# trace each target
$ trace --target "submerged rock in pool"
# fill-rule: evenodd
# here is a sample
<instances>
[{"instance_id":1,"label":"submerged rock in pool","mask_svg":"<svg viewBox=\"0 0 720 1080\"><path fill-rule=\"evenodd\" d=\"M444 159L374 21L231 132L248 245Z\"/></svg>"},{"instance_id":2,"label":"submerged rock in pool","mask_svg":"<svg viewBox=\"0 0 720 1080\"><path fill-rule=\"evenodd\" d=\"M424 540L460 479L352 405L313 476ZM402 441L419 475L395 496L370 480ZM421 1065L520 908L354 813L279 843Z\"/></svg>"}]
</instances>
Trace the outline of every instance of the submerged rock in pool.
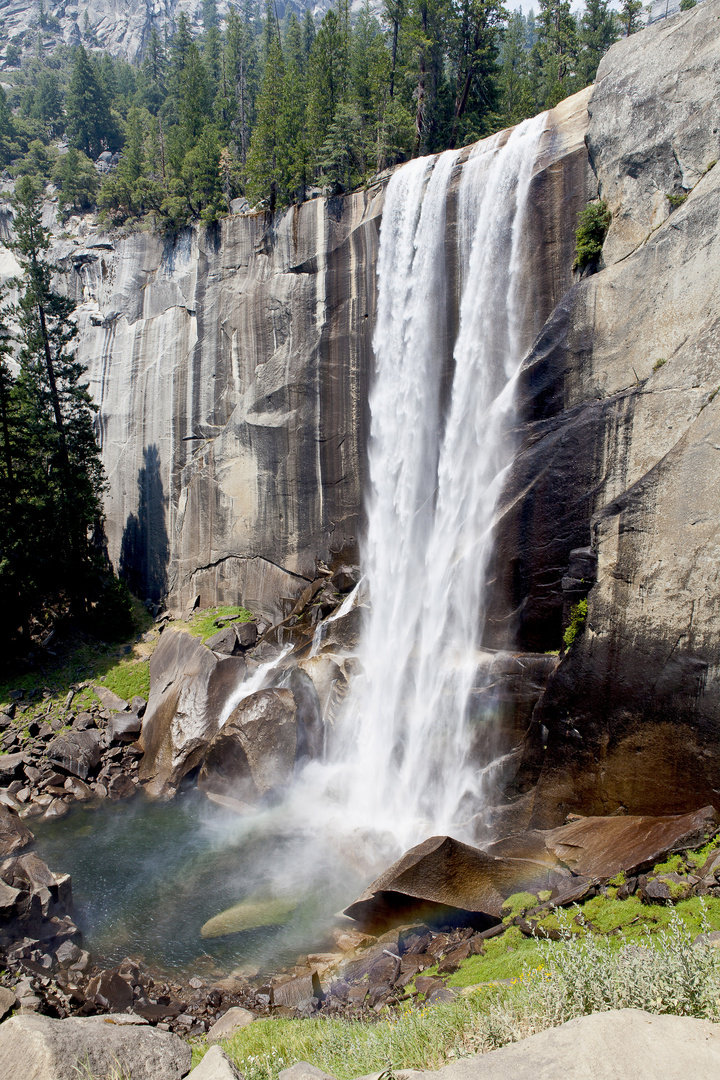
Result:
<instances>
[{"instance_id":1,"label":"submerged rock in pool","mask_svg":"<svg viewBox=\"0 0 720 1080\"><path fill-rule=\"evenodd\" d=\"M298 907L298 901L281 899L269 900L260 900L244 901L235 905L210 919L201 927L201 937L212 938L257 928L284 924Z\"/></svg>"}]
</instances>

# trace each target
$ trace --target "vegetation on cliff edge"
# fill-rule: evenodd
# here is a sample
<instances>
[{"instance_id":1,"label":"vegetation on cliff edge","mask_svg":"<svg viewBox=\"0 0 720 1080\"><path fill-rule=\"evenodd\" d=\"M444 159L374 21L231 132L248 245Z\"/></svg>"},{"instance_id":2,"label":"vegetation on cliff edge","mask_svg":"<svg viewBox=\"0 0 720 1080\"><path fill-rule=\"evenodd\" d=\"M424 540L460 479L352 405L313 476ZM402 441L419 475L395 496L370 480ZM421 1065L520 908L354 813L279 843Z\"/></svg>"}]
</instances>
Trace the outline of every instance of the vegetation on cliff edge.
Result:
<instances>
[{"instance_id":1,"label":"vegetation on cliff edge","mask_svg":"<svg viewBox=\"0 0 720 1080\"><path fill-rule=\"evenodd\" d=\"M231 200L240 196L269 209L300 202L320 187L332 193L348 191L382 169L416 156L467 144L553 105L593 81L599 61L618 35L638 30L636 0L625 0L619 13L611 11L608 0L587 0L583 13L571 13L569 0L540 0L538 13L508 12L500 0L385 0L378 18L367 4L351 17L348 0L339 0L318 24L308 9L301 21L291 12L280 23L270 0L262 12L258 0L248 0L221 19L214 0L205 0L202 33L195 35L183 13L165 40L153 29L140 62L133 64L100 51L92 25L86 28L81 45L65 47L47 21L19 40L6 43L0 103L0 165L56 186L62 215L98 204L107 222L118 225L147 221L162 229L176 229L198 218L209 225L229 210ZM105 152L100 177L92 163Z\"/></svg>"}]
</instances>

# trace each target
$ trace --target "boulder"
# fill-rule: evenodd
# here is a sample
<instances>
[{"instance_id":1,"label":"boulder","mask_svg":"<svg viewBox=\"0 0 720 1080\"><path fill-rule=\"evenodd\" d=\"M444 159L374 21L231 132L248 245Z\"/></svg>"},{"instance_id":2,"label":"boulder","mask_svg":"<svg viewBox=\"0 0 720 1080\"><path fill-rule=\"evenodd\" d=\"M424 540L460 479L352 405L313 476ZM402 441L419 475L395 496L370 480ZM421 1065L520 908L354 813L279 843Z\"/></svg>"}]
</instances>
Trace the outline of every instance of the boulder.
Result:
<instances>
[{"instance_id":1,"label":"boulder","mask_svg":"<svg viewBox=\"0 0 720 1080\"><path fill-rule=\"evenodd\" d=\"M85 731L73 731L54 739L48 744L46 753L49 760L60 767L83 780L87 779L100 763L102 751L101 745L102 735L98 730L87 730Z\"/></svg>"},{"instance_id":2,"label":"boulder","mask_svg":"<svg viewBox=\"0 0 720 1080\"><path fill-rule=\"evenodd\" d=\"M34 838L32 833L23 823L16 812L7 806L0 804L0 857L4 857L22 849L32 842Z\"/></svg>"},{"instance_id":3,"label":"boulder","mask_svg":"<svg viewBox=\"0 0 720 1080\"><path fill-rule=\"evenodd\" d=\"M306 658L298 662L297 667L306 674L313 684L319 705L321 723L330 725L338 716L349 691L349 685L352 674L352 662L338 653L323 652L316 656Z\"/></svg>"},{"instance_id":4,"label":"boulder","mask_svg":"<svg viewBox=\"0 0 720 1080\"><path fill-rule=\"evenodd\" d=\"M560 1080L625 1080L629 1074L636 1080L686 1080L717 1075L720 1070L720 1027L708 1021L666 1014L656 1015L635 1009L609 1011L583 1016L496 1050L459 1061L438 1070L411 1073L413 1080Z\"/></svg>"},{"instance_id":5,"label":"boulder","mask_svg":"<svg viewBox=\"0 0 720 1080\"><path fill-rule=\"evenodd\" d=\"M217 653L225 655L239 655L256 644L258 636L257 624L253 622L247 623L236 622L220 630L205 642L206 646L210 648Z\"/></svg>"},{"instance_id":6,"label":"boulder","mask_svg":"<svg viewBox=\"0 0 720 1080\"><path fill-rule=\"evenodd\" d=\"M255 803L274 790L288 784L293 774L297 745L296 705L291 690L272 689L258 691L241 701L223 727L213 739L204 755L198 779L198 786L201 790L236 797L245 802Z\"/></svg>"},{"instance_id":7,"label":"boulder","mask_svg":"<svg viewBox=\"0 0 720 1080\"><path fill-rule=\"evenodd\" d=\"M135 741L141 730L142 724L141 718L135 713L129 712L112 712L109 717L105 731L105 736L108 743L119 742L130 742Z\"/></svg>"},{"instance_id":8,"label":"boulder","mask_svg":"<svg viewBox=\"0 0 720 1080\"><path fill-rule=\"evenodd\" d=\"M441 922L475 915L474 922L487 926L499 920L504 899L517 891L560 890L567 882L570 873L527 859L499 858L447 836L433 837L411 849L369 886L366 891L343 912L356 920L362 929L375 932L387 927L419 920Z\"/></svg>"},{"instance_id":9,"label":"boulder","mask_svg":"<svg viewBox=\"0 0 720 1080\"><path fill-rule=\"evenodd\" d=\"M352 651L356 649L359 643L361 633L368 610L367 606L359 605L352 608L344 614L332 616L324 620L319 629L319 648L323 651Z\"/></svg>"},{"instance_id":10,"label":"boulder","mask_svg":"<svg viewBox=\"0 0 720 1080\"><path fill-rule=\"evenodd\" d=\"M583 818L544 834L545 845L560 861L575 873L588 878L605 879L612 877L621 870L632 875L649 868L670 852L699 846L717 830L720 818L717 812L711 805L693 813L663 817L622 816L612 817Z\"/></svg>"},{"instance_id":11,"label":"boulder","mask_svg":"<svg viewBox=\"0 0 720 1080\"><path fill-rule=\"evenodd\" d=\"M234 655L239 654L241 650L235 630L234 626L229 626L217 632L205 641L205 645L216 653L222 655Z\"/></svg>"},{"instance_id":12,"label":"boulder","mask_svg":"<svg viewBox=\"0 0 720 1080\"><path fill-rule=\"evenodd\" d=\"M100 685L94 687L95 692L100 700L104 710L114 711L127 711L129 708L128 702L106 687Z\"/></svg>"},{"instance_id":13,"label":"boulder","mask_svg":"<svg viewBox=\"0 0 720 1080\"><path fill-rule=\"evenodd\" d=\"M250 1011L241 1007L231 1007L212 1025L207 1034L207 1042L215 1043L228 1038L235 1032L247 1026L255 1020L255 1014Z\"/></svg>"},{"instance_id":14,"label":"boulder","mask_svg":"<svg viewBox=\"0 0 720 1080\"><path fill-rule=\"evenodd\" d=\"M155 798L171 798L182 778L199 763L218 729L220 715L227 699L242 679L245 668L243 657L228 656L220 659L195 637L167 628L150 660L150 696L143 720L140 740L144 753L139 770L139 777L148 795Z\"/></svg>"},{"instance_id":15,"label":"boulder","mask_svg":"<svg viewBox=\"0 0 720 1080\"><path fill-rule=\"evenodd\" d=\"M93 793L90 787L82 781L75 777L68 777L64 784L65 789L76 801L87 801L93 797Z\"/></svg>"},{"instance_id":16,"label":"boulder","mask_svg":"<svg viewBox=\"0 0 720 1080\"><path fill-rule=\"evenodd\" d=\"M360 567L356 566L351 566L343 564L335 570L330 580L337 591L341 593L346 593L351 591L360 581L362 574Z\"/></svg>"},{"instance_id":17,"label":"boulder","mask_svg":"<svg viewBox=\"0 0 720 1080\"><path fill-rule=\"evenodd\" d=\"M134 695L130 703L130 711L142 718L144 715L147 705L146 699L139 695Z\"/></svg>"},{"instance_id":18,"label":"boulder","mask_svg":"<svg viewBox=\"0 0 720 1080\"><path fill-rule=\"evenodd\" d=\"M8 754L0 754L0 775L5 781L9 782L12 778L25 765L30 763L30 758L23 752Z\"/></svg>"},{"instance_id":19,"label":"boulder","mask_svg":"<svg viewBox=\"0 0 720 1080\"><path fill-rule=\"evenodd\" d=\"M243 650L250 649L257 643L258 637L258 625L254 622L247 622L243 623L233 623L239 647Z\"/></svg>"},{"instance_id":20,"label":"boulder","mask_svg":"<svg viewBox=\"0 0 720 1080\"><path fill-rule=\"evenodd\" d=\"M297 1062L288 1068L281 1071L278 1076L278 1080L334 1080L334 1077L315 1066L307 1062Z\"/></svg>"},{"instance_id":21,"label":"boulder","mask_svg":"<svg viewBox=\"0 0 720 1080\"><path fill-rule=\"evenodd\" d=\"M314 970L311 974L291 978L278 985L273 985L273 1000L275 1005L299 1009L311 1002L322 998L323 994L318 974Z\"/></svg>"},{"instance_id":22,"label":"boulder","mask_svg":"<svg viewBox=\"0 0 720 1080\"><path fill-rule=\"evenodd\" d=\"M243 1076L229 1057L217 1046L212 1046L190 1075L196 1080L243 1080Z\"/></svg>"},{"instance_id":23,"label":"boulder","mask_svg":"<svg viewBox=\"0 0 720 1080\"><path fill-rule=\"evenodd\" d=\"M0 1025L0 1076L5 1080L74 1080L85 1071L92 1076L107 1076L119 1071L135 1080L179 1080L189 1072L192 1057L190 1047L174 1034L150 1027L115 1023L112 1016L56 1019L35 1014L12 1017Z\"/></svg>"},{"instance_id":24,"label":"boulder","mask_svg":"<svg viewBox=\"0 0 720 1080\"><path fill-rule=\"evenodd\" d=\"M205 792L206 796L210 802L224 809L241 816L246 816L258 813L258 808L250 804L229 796L220 795L213 792Z\"/></svg>"},{"instance_id":25,"label":"boulder","mask_svg":"<svg viewBox=\"0 0 720 1080\"><path fill-rule=\"evenodd\" d=\"M15 992L7 987L0 987L0 1019L4 1018L9 1011L14 1008L17 1002Z\"/></svg>"},{"instance_id":26,"label":"boulder","mask_svg":"<svg viewBox=\"0 0 720 1080\"><path fill-rule=\"evenodd\" d=\"M201 928L201 937L212 938L266 926L282 925L288 921L299 904L297 900L265 897L261 898L251 898L234 905L210 919Z\"/></svg>"},{"instance_id":27,"label":"boulder","mask_svg":"<svg viewBox=\"0 0 720 1080\"><path fill-rule=\"evenodd\" d=\"M118 969L104 971L91 980L85 991L86 999L112 1012L123 1012L133 1004L133 992L132 985L119 974Z\"/></svg>"}]
</instances>

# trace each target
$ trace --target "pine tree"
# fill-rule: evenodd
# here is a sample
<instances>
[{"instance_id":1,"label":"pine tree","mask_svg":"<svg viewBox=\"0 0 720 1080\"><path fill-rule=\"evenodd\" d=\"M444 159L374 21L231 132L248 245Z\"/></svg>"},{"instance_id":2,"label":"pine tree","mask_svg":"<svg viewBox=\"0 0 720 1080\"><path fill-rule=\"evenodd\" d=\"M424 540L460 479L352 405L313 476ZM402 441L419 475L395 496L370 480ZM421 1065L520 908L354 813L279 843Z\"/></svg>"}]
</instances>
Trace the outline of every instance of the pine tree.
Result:
<instances>
[{"instance_id":1,"label":"pine tree","mask_svg":"<svg viewBox=\"0 0 720 1080\"><path fill-rule=\"evenodd\" d=\"M406 11L405 0L383 0L383 13L387 22L391 29L391 39L390 62L388 92L391 99L394 95L397 64L398 44L400 30Z\"/></svg>"},{"instance_id":2,"label":"pine tree","mask_svg":"<svg viewBox=\"0 0 720 1080\"><path fill-rule=\"evenodd\" d=\"M282 97L282 107L279 119L278 135L280 143L279 160L284 192L290 198L304 198L310 170L306 124L307 102L307 71L304 61L304 50L302 28L293 13L288 22L284 46L284 67Z\"/></svg>"},{"instance_id":3,"label":"pine tree","mask_svg":"<svg viewBox=\"0 0 720 1080\"><path fill-rule=\"evenodd\" d=\"M249 199L253 202L268 198L270 212L274 213L279 195L283 193L285 179L282 167L282 126L281 122L284 82L284 65L279 41L275 36L269 44L262 85L258 101L257 121L251 140L247 163L247 191Z\"/></svg>"},{"instance_id":4,"label":"pine tree","mask_svg":"<svg viewBox=\"0 0 720 1080\"><path fill-rule=\"evenodd\" d=\"M102 151L112 127L108 103L95 66L82 46L78 46L75 53L75 59L66 100L67 130L71 144L91 158L96 158Z\"/></svg>"},{"instance_id":5,"label":"pine tree","mask_svg":"<svg viewBox=\"0 0 720 1080\"><path fill-rule=\"evenodd\" d=\"M15 239L11 245L23 269L18 315L21 341L19 377L13 392L24 436L21 472L15 478L33 527L27 541L30 558L28 597L34 604L50 595L65 595L75 613L85 611L100 569L93 540L102 530L101 496L104 489L104 476L93 426L94 408L83 380L84 370L71 351L78 330L73 320L74 302L52 290L51 267L44 258L51 238L42 225L41 188L28 177L17 182L13 202Z\"/></svg>"},{"instance_id":6,"label":"pine tree","mask_svg":"<svg viewBox=\"0 0 720 1080\"><path fill-rule=\"evenodd\" d=\"M642 9L642 0L622 0L620 7L620 13L619 17L620 23L624 31L625 36L629 36L642 28L640 17L640 13Z\"/></svg>"},{"instance_id":7,"label":"pine tree","mask_svg":"<svg viewBox=\"0 0 720 1080\"><path fill-rule=\"evenodd\" d=\"M391 58L385 45L384 36L380 25L370 9L369 0L366 1L357 18L351 41L350 74L352 99L357 103L365 124L377 123L382 112L386 91L389 95L389 86Z\"/></svg>"},{"instance_id":8,"label":"pine tree","mask_svg":"<svg viewBox=\"0 0 720 1080\"><path fill-rule=\"evenodd\" d=\"M309 8L306 8L302 26L303 44L303 55L305 62L309 61L313 43L316 35L315 26L312 14Z\"/></svg>"},{"instance_id":9,"label":"pine tree","mask_svg":"<svg viewBox=\"0 0 720 1080\"><path fill-rule=\"evenodd\" d=\"M204 32L203 53L203 58L210 81L216 92L221 78L221 65L222 41L219 29L219 19L216 0L203 0L203 28Z\"/></svg>"},{"instance_id":10,"label":"pine tree","mask_svg":"<svg viewBox=\"0 0 720 1080\"><path fill-rule=\"evenodd\" d=\"M500 32L507 18L507 14L500 0L461 0L455 5L456 17L455 49L457 70L454 114L449 146L456 145L463 118L470 105L474 105L475 120L472 129L465 131L463 142L469 137L477 138L486 133L482 119L495 108L497 93L497 60Z\"/></svg>"},{"instance_id":11,"label":"pine tree","mask_svg":"<svg viewBox=\"0 0 720 1080\"><path fill-rule=\"evenodd\" d=\"M563 98L574 92L576 88L576 68L579 46L577 24L570 10L570 0L540 0L540 13L538 21L538 41L535 49L540 63L540 82L541 106L547 108L553 107Z\"/></svg>"},{"instance_id":12,"label":"pine tree","mask_svg":"<svg viewBox=\"0 0 720 1080\"><path fill-rule=\"evenodd\" d=\"M167 62L162 41L155 27L153 25L148 43L145 50L139 80L139 91L141 102L153 116L157 115L167 95Z\"/></svg>"},{"instance_id":13,"label":"pine tree","mask_svg":"<svg viewBox=\"0 0 720 1080\"><path fill-rule=\"evenodd\" d=\"M211 104L212 98L206 70L196 44L192 41L185 54L184 65L178 76L178 87L179 95L178 106L185 151L193 148L201 136L211 114Z\"/></svg>"},{"instance_id":14,"label":"pine tree","mask_svg":"<svg viewBox=\"0 0 720 1080\"><path fill-rule=\"evenodd\" d=\"M615 18L609 7L609 0L586 0L586 6L580 23L580 41L582 48L580 59L581 80L586 85L594 80L600 60L618 36Z\"/></svg>"},{"instance_id":15,"label":"pine tree","mask_svg":"<svg viewBox=\"0 0 720 1080\"><path fill-rule=\"evenodd\" d=\"M315 38L310 59L308 81L308 129L311 153L316 159L320 156L323 143L332 124L337 109L341 103L345 103L349 85L349 20L346 0L340 0L338 11L331 9L327 12Z\"/></svg>"},{"instance_id":16,"label":"pine tree","mask_svg":"<svg viewBox=\"0 0 720 1080\"><path fill-rule=\"evenodd\" d=\"M208 128L202 135L194 148L186 155L181 176L185 184L189 206L194 216L199 216L204 224L211 225L223 214L227 212L228 206L223 193L220 165L221 150L216 133L212 128Z\"/></svg>"},{"instance_id":17,"label":"pine tree","mask_svg":"<svg viewBox=\"0 0 720 1080\"><path fill-rule=\"evenodd\" d=\"M500 56L501 73L500 82L502 106L502 123L507 126L513 126L530 114L533 108L529 75L529 53L526 46L527 34L525 19L521 11L515 11L509 18L507 30L503 38Z\"/></svg>"},{"instance_id":18,"label":"pine tree","mask_svg":"<svg viewBox=\"0 0 720 1080\"><path fill-rule=\"evenodd\" d=\"M70 146L67 153L60 157L53 171L53 180L59 189L59 208L61 217L65 218L74 211L89 210L94 204L99 186L99 177L92 163L83 153Z\"/></svg>"},{"instance_id":19,"label":"pine tree","mask_svg":"<svg viewBox=\"0 0 720 1080\"><path fill-rule=\"evenodd\" d=\"M258 59L255 43L249 23L238 16L234 8L229 9L227 22L225 63L225 76L230 86L234 88L236 107L232 112L230 123L232 133L239 147L241 164L245 164L250 143L250 133L255 117L255 108L258 91Z\"/></svg>"},{"instance_id":20,"label":"pine tree","mask_svg":"<svg viewBox=\"0 0 720 1080\"><path fill-rule=\"evenodd\" d=\"M4 88L0 85L0 165L5 165L10 162L12 154L11 143L15 133L12 115Z\"/></svg>"},{"instance_id":21,"label":"pine tree","mask_svg":"<svg viewBox=\"0 0 720 1080\"><path fill-rule=\"evenodd\" d=\"M57 76L51 72L43 70L39 74L37 87L34 96L30 114L34 118L40 120L46 127L49 135L53 137L59 134L63 128L63 118L62 97Z\"/></svg>"}]
</instances>

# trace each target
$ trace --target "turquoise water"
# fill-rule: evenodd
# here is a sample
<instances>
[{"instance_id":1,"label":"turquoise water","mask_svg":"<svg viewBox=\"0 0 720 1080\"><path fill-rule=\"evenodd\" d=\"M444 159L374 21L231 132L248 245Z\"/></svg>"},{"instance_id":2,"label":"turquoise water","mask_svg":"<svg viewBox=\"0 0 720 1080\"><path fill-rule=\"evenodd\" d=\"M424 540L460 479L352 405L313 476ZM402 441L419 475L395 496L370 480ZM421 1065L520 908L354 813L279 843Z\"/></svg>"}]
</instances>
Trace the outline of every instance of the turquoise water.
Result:
<instances>
[{"instance_id":1,"label":"turquoise water","mask_svg":"<svg viewBox=\"0 0 720 1080\"><path fill-rule=\"evenodd\" d=\"M333 947L328 935L335 911L352 901L364 884L328 846L291 830L281 816L272 812L245 819L214 807L193 790L168 803L151 802L140 796L130 801L78 808L58 821L32 824L39 853L54 871L72 874L75 917L94 959L117 963L128 955L166 972L212 974L259 967L272 970L293 962L300 953ZM204 922L236 903L264 897L297 899L297 908L283 927L267 927L205 940L199 932Z\"/></svg>"}]
</instances>

